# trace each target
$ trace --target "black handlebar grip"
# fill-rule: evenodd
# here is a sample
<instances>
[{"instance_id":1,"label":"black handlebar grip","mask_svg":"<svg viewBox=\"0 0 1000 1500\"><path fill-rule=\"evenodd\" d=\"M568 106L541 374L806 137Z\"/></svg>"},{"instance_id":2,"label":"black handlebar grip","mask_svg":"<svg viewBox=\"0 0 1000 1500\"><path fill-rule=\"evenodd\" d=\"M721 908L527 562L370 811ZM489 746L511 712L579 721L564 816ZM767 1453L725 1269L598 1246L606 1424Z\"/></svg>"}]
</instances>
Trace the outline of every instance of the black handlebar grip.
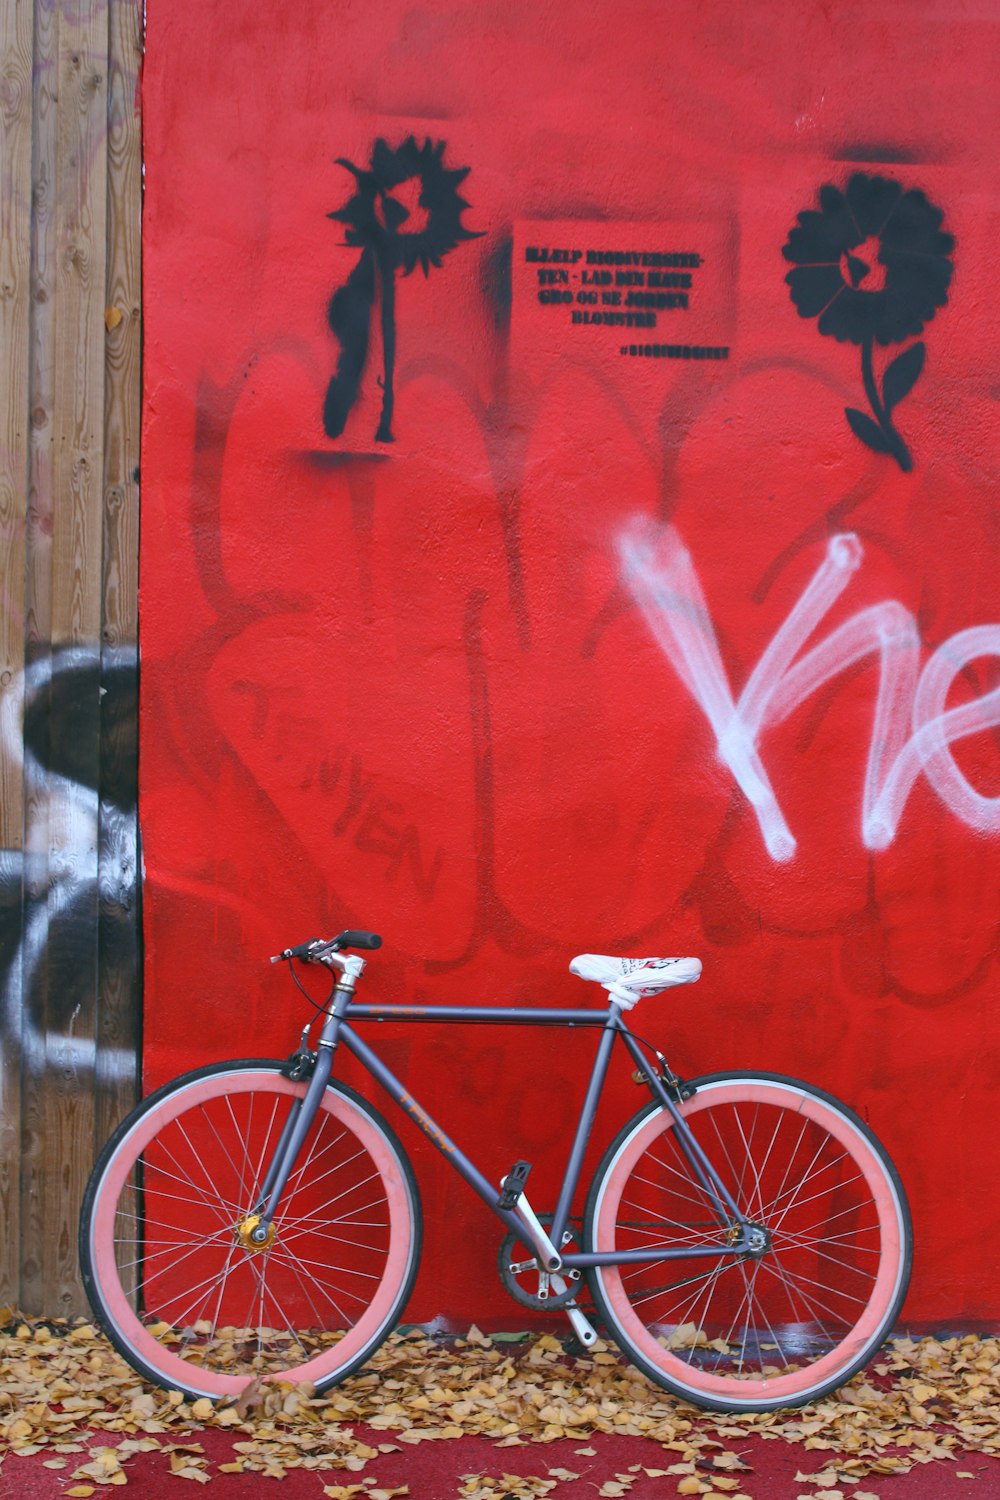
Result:
<instances>
[{"instance_id":1,"label":"black handlebar grip","mask_svg":"<svg viewBox=\"0 0 1000 1500\"><path fill-rule=\"evenodd\" d=\"M351 948L370 950L378 949L382 944L382 937L378 934L370 931L349 929L340 933L335 941L338 949Z\"/></svg>"}]
</instances>

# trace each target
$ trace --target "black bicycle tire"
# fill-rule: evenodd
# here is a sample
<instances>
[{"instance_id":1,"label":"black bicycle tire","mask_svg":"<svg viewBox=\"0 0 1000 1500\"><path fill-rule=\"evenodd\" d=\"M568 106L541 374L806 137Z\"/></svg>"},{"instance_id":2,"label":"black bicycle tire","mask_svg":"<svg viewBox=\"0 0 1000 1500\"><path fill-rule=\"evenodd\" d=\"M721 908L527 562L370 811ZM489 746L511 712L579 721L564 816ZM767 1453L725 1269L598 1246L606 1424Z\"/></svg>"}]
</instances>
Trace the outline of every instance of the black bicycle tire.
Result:
<instances>
[{"instance_id":1,"label":"black bicycle tire","mask_svg":"<svg viewBox=\"0 0 1000 1500\"><path fill-rule=\"evenodd\" d=\"M710 1084L756 1080L807 1092L841 1114L867 1141L892 1184L898 1202L902 1232L902 1264L898 1288L876 1334L867 1340L861 1354L799 1400L778 1399L741 1404L712 1398L663 1373L637 1350L620 1326L603 1291L598 1268L588 1270L589 1286L599 1318L621 1351L657 1385L703 1409L718 1411L767 1411L808 1404L838 1389L868 1364L895 1325L906 1296L912 1270L913 1246L912 1221L903 1182L885 1146L866 1122L844 1102L826 1090L789 1075L761 1070L723 1070L689 1080L695 1091ZM604 1182L622 1146L651 1115L667 1112L657 1100L651 1100L624 1124L606 1150L591 1180L584 1209L583 1238L587 1250L594 1249L595 1220Z\"/></svg>"},{"instance_id":2,"label":"black bicycle tire","mask_svg":"<svg viewBox=\"0 0 1000 1500\"><path fill-rule=\"evenodd\" d=\"M166 1388L162 1376L138 1354L121 1335L112 1317L106 1312L92 1260L91 1229L95 1204L108 1167L118 1149L140 1119L172 1093L195 1082L215 1075L250 1069L268 1069L279 1073L286 1064L276 1058L244 1058L206 1065L173 1078L140 1101L119 1124L98 1155L83 1194L78 1230L78 1251L82 1282L95 1320L111 1344L133 1369L156 1385ZM393 1330L411 1294L420 1263L423 1239L423 1215L418 1183L409 1158L394 1130L372 1103L342 1081L331 1079L326 1089L339 1094L360 1110L383 1136L395 1156L408 1189L412 1222L412 1243L409 1266L390 1313L379 1328L377 1336L367 1342L359 1354L330 1377L316 1382L317 1391L331 1389L368 1361ZM204 1393L195 1386L186 1388L171 1381L169 1386L195 1398Z\"/></svg>"}]
</instances>

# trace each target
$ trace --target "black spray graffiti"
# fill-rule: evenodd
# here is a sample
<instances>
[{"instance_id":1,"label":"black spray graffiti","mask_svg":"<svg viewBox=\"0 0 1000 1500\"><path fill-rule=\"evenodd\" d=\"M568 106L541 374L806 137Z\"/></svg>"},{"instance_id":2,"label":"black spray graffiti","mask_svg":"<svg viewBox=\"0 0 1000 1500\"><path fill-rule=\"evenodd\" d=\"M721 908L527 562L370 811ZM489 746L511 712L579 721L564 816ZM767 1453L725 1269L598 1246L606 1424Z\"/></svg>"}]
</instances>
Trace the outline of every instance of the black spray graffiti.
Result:
<instances>
[{"instance_id":1,"label":"black spray graffiti","mask_svg":"<svg viewBox=\"0 0 1000 1500\"><path fill-rule=\"evenodd\" d=\"M23 850L0 850L0 1112L4 1105L6 1069L19 1066L35 1077L54 1070L81 1086L93 1088L97 1076L106 1083L126 1083L136 1078L137 1062L133 1045L100 1046L94 1019L97 1006L94 927L98 923L98 962L108 988L124 1000L133 1031L137 960L138 868L136 798L137 669L136 648L62 647L30 663L0 699L0 742L10 765L22 765L29 809ZM101 738L115 753L94 757L89 729L99 721Z\"/></svg>"},{"instance_id":2,"label":"black spray graffiti","mask_svg":"<svg viewBox=\"0 0 1000 1500\"><path fill-rule=\"evenodd\" d=\"M919 340L888 363L879 389L873 366L873 343L885 347L919 334L947 300L954 238L941 230L943 215L918 188L905 191L896 180L854 173L843 190L828 184L819 190L820 209L802 211L783 248L783 256L795 266L785 278L801 317L817 317L819 332L861 346L863 384L872 415L849 406L844 412L855 435L873 451L893 456L905 472L912 468L911 454L892 421L893 408L911 391L924 366L925 344Z\"/></svg>"},{"instance_id":3,"label":"black spray graffiti","mask_svg":"<svg viewBox=\"0 0 1000 1500\"><path fill-rule=\"evenodd\" d=\"M324 429L332 439L341 435L357 397L368 354L371 316L377 289L380 293L383 358L383 402L375 441L393 442L394 379L396 344L395 317L395 280L398 269L408 276L419 262L425 274L462 241L481 237L461 224L461 214L469 205L457 192L470 168L448 169L443 165L444 142L433 143L428 138L421 147L411 135L394 151L380 138L374 145L369 169L361 169L342 157L337 161L355 176L356 190L344 207L327 216L347 226L346 244L361 247L361 257L347 281L332 294L327 318L342 347L337 369L329 384L324 409Z\"/></svg>"}]
</instances>

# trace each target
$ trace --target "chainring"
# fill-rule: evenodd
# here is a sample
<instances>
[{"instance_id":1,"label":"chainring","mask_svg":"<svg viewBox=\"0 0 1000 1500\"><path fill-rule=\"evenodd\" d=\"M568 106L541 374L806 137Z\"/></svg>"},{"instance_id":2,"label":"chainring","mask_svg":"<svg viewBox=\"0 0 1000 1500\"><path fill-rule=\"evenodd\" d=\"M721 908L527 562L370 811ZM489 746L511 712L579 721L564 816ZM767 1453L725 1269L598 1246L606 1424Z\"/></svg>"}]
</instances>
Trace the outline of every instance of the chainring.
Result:
<instances>
[{"instance_id":1,"label":"chainring","mask_svg":"<svg viewBox=\"0 0 1000 1500\"><path fill-rule=\"evenodd\" d=\"M506 1234L501 1242L498 1257L498 1270L501 1281L508 1292L520 1304L535 1310L560 1308L574 1301L584 1289L581 1272L566 1271L554 1274L561 1277L565 1284L563 1291L558 1291L553 1284L553 1274L540 1270L534 1258L534 1252L518 1234L512 1231ZM540 1216L540 1221L547 1229L552 1223L552 1216ZM576 1239L575 1232L570 1231L570 1237Z\"/></svg>"}]
</instances>

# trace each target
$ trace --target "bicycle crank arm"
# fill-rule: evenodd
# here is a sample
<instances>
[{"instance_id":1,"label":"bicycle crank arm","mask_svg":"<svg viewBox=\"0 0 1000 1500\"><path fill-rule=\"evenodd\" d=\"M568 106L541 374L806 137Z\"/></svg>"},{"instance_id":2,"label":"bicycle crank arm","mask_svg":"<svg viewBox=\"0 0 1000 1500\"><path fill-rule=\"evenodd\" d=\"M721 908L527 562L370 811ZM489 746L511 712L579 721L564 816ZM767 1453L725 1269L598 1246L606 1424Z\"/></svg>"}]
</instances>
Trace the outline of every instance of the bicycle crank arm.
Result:
<instances>
[{"instance_id":1,"label":"bicycle crank arm","mask_svg":"<svg viewBox=\"0 0 1000 1500\"><path fill-rule=\"evenodd\" d=\"M598 1335L590 1322L585 1315L575 1303L571 1303L565 1306L565 1310L578 1339L584 1347L591 1347L597 1340ZM558 1274L552 1274L551 1279L552 1285L557 1294L561 1294L567 1290L566 1281Z\"/></svg>"},{"instance_id":2,"label":"bicycle crank arm","mask_svg":"<svg viewBox=\"0 0 1000 1500\"><path fill-rule=\"evenodd\" d=\"M545 1229L533 1211L525 1195L521 1192L514 1205L514 1210L524 1227L527 1241L535 1252L538 1261L545 1271L551 1273L559 1270L563 1264L561 1256L549 1237ZM501 1179L501 1188L505 1185L507 1178Z\"/></svg>"}]
</instances>

